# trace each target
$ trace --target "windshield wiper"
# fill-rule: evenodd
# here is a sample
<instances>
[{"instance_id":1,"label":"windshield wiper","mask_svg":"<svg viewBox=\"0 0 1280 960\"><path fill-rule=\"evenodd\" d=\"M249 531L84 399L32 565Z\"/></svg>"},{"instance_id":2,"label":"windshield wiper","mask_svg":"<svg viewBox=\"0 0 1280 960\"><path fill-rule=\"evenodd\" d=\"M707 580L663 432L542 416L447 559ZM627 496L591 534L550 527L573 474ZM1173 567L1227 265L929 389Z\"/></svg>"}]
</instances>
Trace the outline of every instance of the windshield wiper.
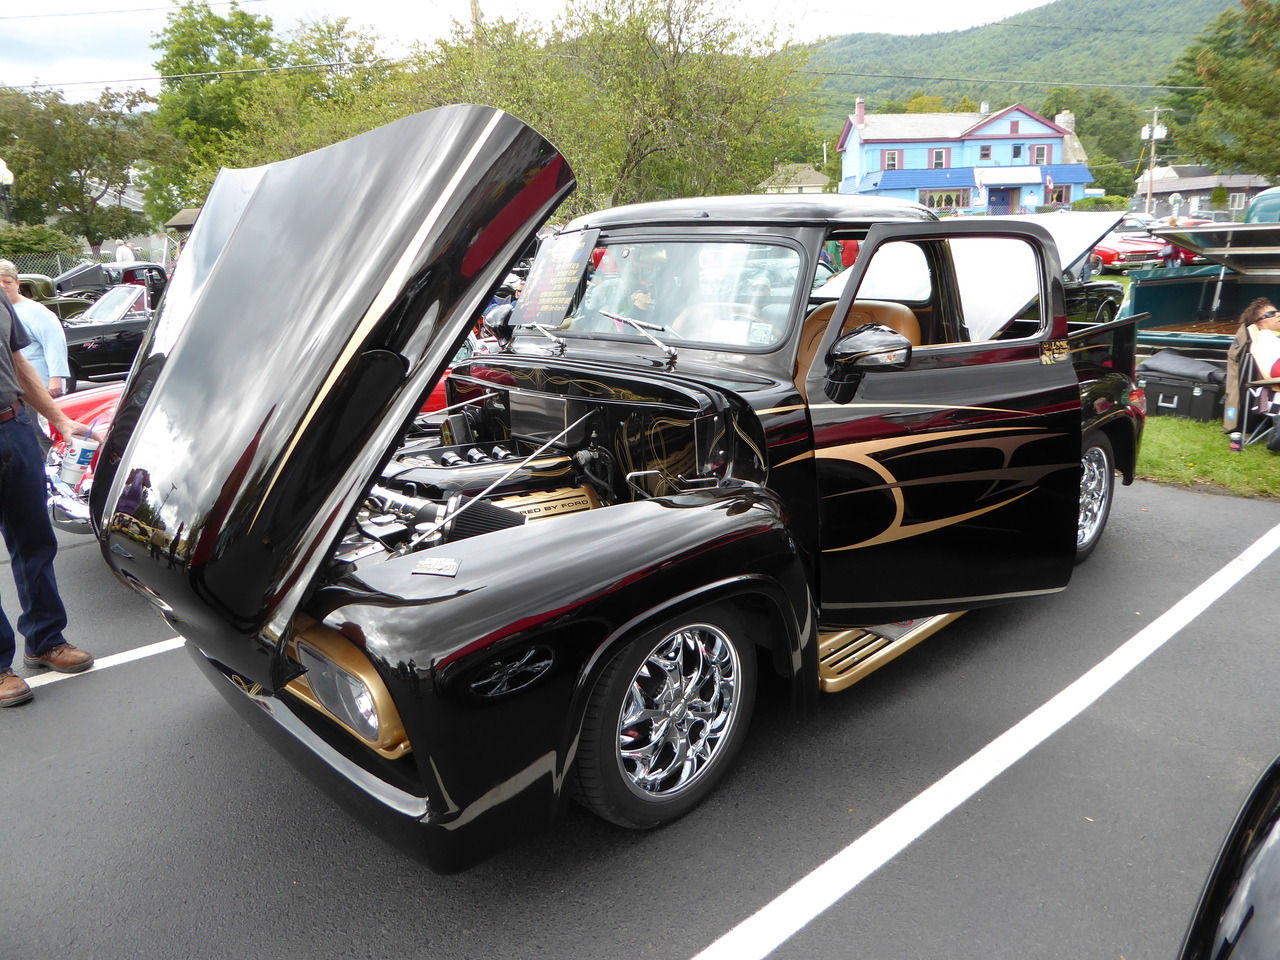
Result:
<instances>
[{"instance_id":1,"label":"windshield wiper","mask_svg":"<svg viewBox=\"0 0 1280 960\"><path fill-rule=\"evenodd\" d=\"M599 314L618 323L624 323L629 325L663 351L672 363L677 359L676 349L654 337L650 331L664 332L676 337L680 336L664 326L616 314L602 310L597 310Z\"/></svg>"},{"instance_id":2,"label":"windshield wiper","mask_svg":"<svg viewBox=\"0 0 1280 960\"><path fill-rule=\"evenodd\" d=\"M550 328L542 324L532 322L518 325L515 329L534 329L553 342L556 347L556 355L559 356L564 354L566 347L566 341L552 333Z\"/></svg>"}]
</instances>

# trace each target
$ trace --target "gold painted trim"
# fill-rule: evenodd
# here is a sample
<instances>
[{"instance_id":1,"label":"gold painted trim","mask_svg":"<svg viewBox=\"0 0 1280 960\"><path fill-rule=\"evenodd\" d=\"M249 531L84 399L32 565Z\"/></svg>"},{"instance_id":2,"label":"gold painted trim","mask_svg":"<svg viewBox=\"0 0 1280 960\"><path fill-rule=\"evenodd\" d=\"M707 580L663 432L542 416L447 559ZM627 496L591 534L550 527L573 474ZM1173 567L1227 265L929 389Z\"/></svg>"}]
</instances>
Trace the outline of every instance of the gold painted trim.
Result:
<instances>
[{"instance_id":1,"label":"gold painted trim","mask_svg":"<svg viewBox=\"0 0 1280 960\"><path fill-rule=\"evenodd\" d=\"M964 522L1009 505L1030 494L1034 490L1028 490L1004 501L973 511L936 520L905 526L901 526L902 514L901 504L893 525L881 534L870 539L846 546L824 549L822 553L834 553L884 544L925 534L959 523Z\"/></svg>"},{"instance_id":2,"label":"gold painted trim","mask_svg":"<svg viewBox=\"0 0 1280 960\"><path fill-rule=\"evenodd\" d=\"M851 409L864 409L871 410L880 409L903 410L949 410L1004 414L1009 415L1023 415L1023 411L1007 408L998 408L932 403L866 402L851 402L847 404L811 404L808 409L813 410L835 409L847 411Z\"/></svg>"},{"instance_id":3,"label":"gold painted trim","mask_svg":"<svg viewBox=\"0 0 1280 960\"><path fill-rule=\"evenodd\" d=\"M366 746L388 759L398 759L412 750L406 731L389 692L364 652L336 631L300 613L294 620L295 629L288 645L288 652L295 662L299 661L298 644L303 643L361 681L372 694L379 723L379 738L375 742L363 736L327 709L314 694L304 674L289 682L284 689L336 723Z\"/></svg>"},{"instance_id":4,"label":"gold painted trim","mask_svg":"<svg viewBox=\"0 0 1280 960\"><path fill-rule=\"evenodd\" d=\"M878 636L861 628L819 633L819 684L822 692L831 693L843 690L869 675L963 615L965 611L930 616L922 620L919 626L895 640Z\"/></svg>"},{"instance_id":5,"label":"gold painted trim","mask_svg":"<svg viewBox=\"0 0 1280 960\"><path fill-rule=\"evenodd\" d=\"M494 505L522 514L530 522L560 515L598 508L600 504L593 488L584 485L555 491L548 494L536 493L507 496L493 499Z\"/></svg>"}]
</instances>

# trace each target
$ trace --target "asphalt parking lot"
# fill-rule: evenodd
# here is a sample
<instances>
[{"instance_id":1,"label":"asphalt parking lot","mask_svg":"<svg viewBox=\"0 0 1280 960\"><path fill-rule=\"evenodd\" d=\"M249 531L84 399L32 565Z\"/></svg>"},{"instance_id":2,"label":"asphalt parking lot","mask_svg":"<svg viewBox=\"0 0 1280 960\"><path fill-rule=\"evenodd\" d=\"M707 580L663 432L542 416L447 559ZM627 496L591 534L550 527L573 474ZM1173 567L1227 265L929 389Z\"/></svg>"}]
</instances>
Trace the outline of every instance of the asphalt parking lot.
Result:
<instances>
[{"instance_id":1,"label":"asphalt parking lot","mask_svg":"<svg viewBox=\"0 0 1280 960\"><path fill-rule=\"evenodd\" d=\"M766 685L737 771L703 808L660 832L631 834L572 810L561 827L460 876L438 877L367 833L253 736L179 649L150 647L173 636L147 604L111 579L93 543L63 536L58 571L72 619L69 638L93 650L101 664L88 674L44 683L32 703L0 713L6 774L1 783L5 853L0 896L8 908L0 958L130 957L742 958L1172 958L1214 855L1250 784L1280 750L1275 704L1280 675L1272 601L1280 560L1267 546L1246 561L1237 558L1280 524L1280 506L1140 484L1120 491L1106 540L1062 595L972 613L878 673L799 718L792 714L781 686ZM1113 666L1086 695L1072 685L1104 662ZM1051 712L1047 726L1021 739L1007 733ZM11 580L0 577L4 608L15 618ZM1244 573L1236 584L1208 590L1205 582ZM112 667L110 656L143 653Z\"/></svg>"}]
</instances>

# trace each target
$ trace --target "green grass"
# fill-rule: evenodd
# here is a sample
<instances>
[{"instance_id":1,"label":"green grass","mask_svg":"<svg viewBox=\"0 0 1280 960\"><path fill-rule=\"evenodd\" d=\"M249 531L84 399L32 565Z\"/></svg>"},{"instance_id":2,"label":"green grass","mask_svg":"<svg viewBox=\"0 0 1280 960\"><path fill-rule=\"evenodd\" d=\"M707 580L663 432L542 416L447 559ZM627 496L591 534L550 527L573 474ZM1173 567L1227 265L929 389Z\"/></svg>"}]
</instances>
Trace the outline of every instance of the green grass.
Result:
<instances>
[{"instance_id":1,"label":"green grass","mask_svg":"<svg viewBox=\"0 0 1280 960\"><path fill-rule=\"evenodd\" d=\"M1160 416L1147 419L1137 465L1137 476L1159 482L1193 487L1210 488L1236 496L1280 500L1280 455L1269 452L1263 442L1248 446L1239 452L1230 451L1228 439L1217 422L1200 422L1181 418Z\"/></svg>"}]
</instances>

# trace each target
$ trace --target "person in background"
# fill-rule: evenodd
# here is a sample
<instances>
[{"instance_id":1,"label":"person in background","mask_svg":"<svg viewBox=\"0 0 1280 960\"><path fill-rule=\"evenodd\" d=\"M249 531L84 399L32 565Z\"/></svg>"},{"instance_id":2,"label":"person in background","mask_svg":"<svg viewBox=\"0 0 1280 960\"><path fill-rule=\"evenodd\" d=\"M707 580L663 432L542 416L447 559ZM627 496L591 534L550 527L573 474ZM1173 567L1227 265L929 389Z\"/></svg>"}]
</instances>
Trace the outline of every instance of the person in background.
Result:
<instances>
[{"instance_id":1,"label":"person in background","mask_svg":"<svg viewBox=\"0 0 1280 960\"><path fill-rule=\"evenodd\" d=\"M95 660L91 654L68 643L63 634L68 618L53 574L57 543L45 506L45 480L40 451L27 405L46 417L63 436L88 436L87 426L70 419L48 393L21 351L30 341L7 298L0 298L0 437L0 525L9 554L22 612L16 624L25 641L25 667L73 674L90 668ZM7 616L0 612L0 707L10 707L29 701L33 695L30 686L10 669L16 652L16 634Z\"/></svg>"},{"instance_id":2,"label":"person in background","mask_svg":"<svg viewBox=\"0 0 1280 960\"><path fill-rule=\"evenodd\" d=\"M114 241L115 245L115 250L114 259L118 262L126 262L134 259L133 254L123 239L118 238Z\"/></svg>"},{"instance_id":3,"label":"person in background","mask_svg":"<svg viewBox=\"0 0 1280 960\"><path fill-rule=\"evenodd\" d=\"M8 299L32 342L21 352L36 370L51 397L58 397L64 393L67 380L70 376L66 338L61 322L53 312L36 301L24 296L21 292L17 269L9 260L0 260L0 289Z\"/></svg>"},{"instance_id":4,"label":"person in background","mask_svg":"<svg viewBox=\"0 0 1280 960\"><path fill-rule=\"evenodd\" d=\"M1241 316L1241 325L1229 354L1229 360L1234 360L1246 342L1254 363L1255 376L1259 379L1280 379L1280 311L1268 298L1257 298L1248 304ZM1258 411L1271 418L1272 430L1267 443L1267 450L1280 454L1280 391L1264 388L1259 403ZM1228 380L1227 390L1239 389Z\"/></svg>"}]
</instances>

